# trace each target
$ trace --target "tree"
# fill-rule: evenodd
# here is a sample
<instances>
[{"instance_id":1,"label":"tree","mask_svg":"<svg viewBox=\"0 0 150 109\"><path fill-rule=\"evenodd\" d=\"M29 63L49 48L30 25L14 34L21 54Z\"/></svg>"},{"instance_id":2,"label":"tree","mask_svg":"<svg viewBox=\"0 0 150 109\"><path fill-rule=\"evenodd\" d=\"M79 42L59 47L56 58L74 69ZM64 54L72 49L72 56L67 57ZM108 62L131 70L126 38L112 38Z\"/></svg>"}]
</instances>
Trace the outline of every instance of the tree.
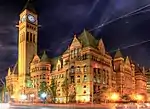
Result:
<instances>
[{"instance_id":1,"label":"tree","mask_svg":"<svg viewBox=\"0 0 150 109\"><path fill-rule=\"evenodd\" d=\"M26 83L26 87L31 88L33 88L33 85L32 80L28 79Z\"/></svg>"},{"instance_id":2,"label":"tree","mask_svg":"<svg viewBox=\"0 0 150 109\"><path fill-rule=\"evenodd\" d=\"M39 92L38 93L40 97L41 95L41 94L45 92L46 93L48 89L47 83L44 81L42 82L41 83L39 88Z\"/></svg>"},{"instance_id":3,"label":"tree","mask_svg":"<svg viewBox=\"0 0 150 109\"><path fill-rule=\"evenodd\" d=\"M68 94L69 98L69 102L75 102L77 100L75 99L76 95L75 87L72 83L72 85L69 85L68 91L69 89Z\"/></svg>"},{"instance_id":4,"label":"tree","mask_svg":"<svg viewBox=\"0 0 150 109\"><path fill-rule=\"evenodd\" d=\"M55 103L56 98L56 94L57 86L55 79L51 79L51 83L48 89L48 91L50 94L52 98L52 102Z\"/></svg>"},{"instance_id":5,"label":"tree","mask_svg":"<svg viewBox=\"0 0 150 109\"><path fill-rule=\"evenodd\" d=\"M102 86L100 90L100 98L101 100L99 101L105 101L106 103L106 96L107 98L106 94L108 90L109 89L105 86Z\"/></svg>"},{"instance_id":6,"label":"tree","mask_svg":"<svg viewBox=\"0 0 150 109\"><path fill-rule=\"evenodd\" d=\"M69 83L67 78L66 76L61 86L62 88L62 90L64 94L66 97L66 104L68 101L69 89Z\"/></svg>"}]
</instances>

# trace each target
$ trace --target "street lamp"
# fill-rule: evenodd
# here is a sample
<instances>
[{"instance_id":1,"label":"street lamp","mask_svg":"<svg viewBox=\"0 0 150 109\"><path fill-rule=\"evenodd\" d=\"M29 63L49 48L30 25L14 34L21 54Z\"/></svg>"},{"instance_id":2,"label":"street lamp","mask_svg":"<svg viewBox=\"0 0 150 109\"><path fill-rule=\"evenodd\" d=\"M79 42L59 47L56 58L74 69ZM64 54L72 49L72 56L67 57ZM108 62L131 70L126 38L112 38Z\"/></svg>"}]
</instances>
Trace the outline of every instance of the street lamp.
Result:
<instances>
[{"instance_id":1,"label":"street lamp","mask_svg":"<svg viewBox=\"0 0 150 109\"><path fill-rule=\"evenodd\" d=\"M34 94L30 94L30 96L33 104L33 100L35 96Z\"/></svg>"},{"instance_id":2,"label":"street lamp","mask_svg":"<svg viewBox=\"0 0 150 109\"><path fill-rule=\"evenodd\" d=\"M31 94L30 97L32 97L32 98L36 96L33 94Z\"/></svg>"},{"instance_id":3,"label":"street lamp","mask_svg":"<svg viewBox=\"0 0 150 109\"><path fill-rule=\"evenodd\" d=\"M13 102L14 102L15 96L13 94L10 98L10 101Z\"/></svg>"},{"instance_id":4,"label":"street lamp","mask_svg":"<svg viewBox=\"0 0 150 109\"><path fill-rule=\"evenodd\" d=\"M20 96L21 101L22 100L23 101L27 99L27 96L23 94Z\"/></svg>"},{"instance_id":5,"label":"street lamp","mask_svg":"<svg viewBox=\"0 0 150 109\"><path fill-rule=\"evenodd\" d=\"M41 95L42 100L43 98L43 100L45 104L46 97L47 95L44 91Z\"/></svg>"},{"instance_id":6,"label":"street lamp","mask_svg":"<svg viewBox=\"0 0 150 109\"><path fill-rule=\"evenodd\" d=\"M119 100L119 94L117 93L112 93L111 98L110 96L111 100L115 101Z\"/></svg>"},{"instance_id":7,"label":"street lamp","mask_svg":"<svg viewBox=\"0 0 150 109\"><path fill-rule=\"evenodd\" d=\"M135 94L135 99L138 101L142 101L143 100L143 96L139 94L137 94L136 96Z\"/></svg>"}]
</instances>

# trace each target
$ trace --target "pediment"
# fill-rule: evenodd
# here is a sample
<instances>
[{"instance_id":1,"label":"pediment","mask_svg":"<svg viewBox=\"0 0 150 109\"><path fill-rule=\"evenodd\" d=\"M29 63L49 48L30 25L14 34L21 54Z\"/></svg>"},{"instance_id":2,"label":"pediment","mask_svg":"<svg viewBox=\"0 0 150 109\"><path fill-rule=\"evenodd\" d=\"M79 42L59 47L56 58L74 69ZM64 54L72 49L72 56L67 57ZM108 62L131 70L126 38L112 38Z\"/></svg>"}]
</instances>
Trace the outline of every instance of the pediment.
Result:
<instances>
[{"instance_id":1,"label":"pediment","mask_svg":"<svg viewBox=\"0 0 150 109\"><path fill-rule=\"evenodd\" d=\"M125 64L130 65L130 61L128 57L128 55L125 60Z\"/></svg>"},{"instance_id":2,"label":"pediment","mask_svg":"<svg viewBox=\"0 0 150 109\"><path fill-rule=\"evenodd\" d=\"M35 55L32 61L32 63L39 63L40 61L40 59L38 55Z\"/></svg>"},{"instance_id":3,"label":"pediment","mask_svg":"<svg viewBox=\"0 0 150 109\"><path fill-rule=\"evenodd\" d=\"M104 54L105 52L105 47L102 39L100 39L98 43L98 48L100 51L101 52Z\"/></svg>"},{"instance_id":4,"label":"pediment","mask_svg":"<svg viewBox=\"0 0 150 109\"><path fill-rule=\"evenodd\" d=\"M70 49L75 49L73 48L81 47L82 46L78 39L77 39L76 35L75 35L70 47Z\"/></svg>"}]
</instances>

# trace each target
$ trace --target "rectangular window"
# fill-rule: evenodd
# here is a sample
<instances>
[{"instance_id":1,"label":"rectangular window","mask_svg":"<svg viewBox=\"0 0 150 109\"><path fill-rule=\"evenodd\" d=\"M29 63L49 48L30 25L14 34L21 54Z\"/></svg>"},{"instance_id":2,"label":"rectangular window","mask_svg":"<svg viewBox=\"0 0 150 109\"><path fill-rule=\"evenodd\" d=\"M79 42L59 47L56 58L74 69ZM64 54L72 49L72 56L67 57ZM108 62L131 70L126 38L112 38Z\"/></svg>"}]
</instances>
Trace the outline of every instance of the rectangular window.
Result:
<instances>
[{"instance_id":1,"label":"rectangular window","mask_svg":"<svg viewBox=\"0 0 150 109\"><path fill-rule=\"evenodd\" d=\"M84 81L87 81L87 77L88 76L84 75Z\"/></svg>"},{"instance_id":2,"label":"rectangular window","mask_svg":"<svg viewBox=\"0 0 150 109\"><path fill-rule=\"evenodd\" d=\"M77 79L77 83L80 83L80 79Z\"/></svg>"},{"instance_id":3,"label":"rectangular window","mask_svg":"<svg viewBox=\"0 0 150 109\"><path fill-rule=\"evenodd\" d=\"M32 42L32 33L30 33L30 42Z\"/></svg>"},{"instance_id":4,"label":"rectangular window","mask_svg":"<svg viewBox=\"0 0 150 109\"><path fill-rule=\"evenodd\" d=\"M27 32L26 39L28 42L29 40L29 32Z\"/></svg>"},{"instance_id":5,"label":"rectangular window","mask_svg":"<svg viewBox=\"0 0 150 109\"><path fill-rule=\"evenodd\" d=\"M71 83L74 83L74 76L71 76Z\"/></svg>"},{"instance_id":6,"label":"rectangular window","mask_svg":"<svg viewBox=\"0 0 150 109\"><path fill-rule=\"evenodd\" d=\"M35 44L35 34L33 34L33 41Z\"/></svg>"}]
</instances>

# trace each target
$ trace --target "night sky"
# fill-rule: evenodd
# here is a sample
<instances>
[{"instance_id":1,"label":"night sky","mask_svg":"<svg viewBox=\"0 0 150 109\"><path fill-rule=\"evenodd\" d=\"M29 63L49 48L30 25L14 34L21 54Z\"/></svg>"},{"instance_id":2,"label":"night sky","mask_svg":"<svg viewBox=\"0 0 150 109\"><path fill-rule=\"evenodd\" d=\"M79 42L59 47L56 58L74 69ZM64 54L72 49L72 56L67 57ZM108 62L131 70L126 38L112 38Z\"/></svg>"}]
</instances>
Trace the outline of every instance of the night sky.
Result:
<instances>
[{"instance_id":1,"label":"night sky","mask_svg":"<svg viewBox=\"0 0 150 109\"><path fill-rule=\"evenodd\" d=\"M104 24L103 28L96 29L90 32L96 37L94 38L98 39L103 38L104 43L108 52L120 48L120 49L142 41L149 40L150 38L150 8L143 9L141 13L119 19L112 23L105 25L108 21L115 19L121 16L131 12L139 8L150 4L150 0L33 0L33 3L37 12L39 16L39 24L42 26L39 29L39 48L38 52L42 53L45 48L50 57L58 56L66 49L68 45L72 41L69 39L73 38L73 33L78 35L82 32L84 28L90 30L102 24ZM8 68L8 67L13 65L17 60L17 46L18 31L15 26L18 22L20 13L24 6L27 0L0 0L0 75L5 76ZM126 55L131 56L133 60L140 64L142 66L150 67L150 42L147 43L138 45L139 46L130 47L121 51L125 57Z\"/></svg>"}]
</instances>

